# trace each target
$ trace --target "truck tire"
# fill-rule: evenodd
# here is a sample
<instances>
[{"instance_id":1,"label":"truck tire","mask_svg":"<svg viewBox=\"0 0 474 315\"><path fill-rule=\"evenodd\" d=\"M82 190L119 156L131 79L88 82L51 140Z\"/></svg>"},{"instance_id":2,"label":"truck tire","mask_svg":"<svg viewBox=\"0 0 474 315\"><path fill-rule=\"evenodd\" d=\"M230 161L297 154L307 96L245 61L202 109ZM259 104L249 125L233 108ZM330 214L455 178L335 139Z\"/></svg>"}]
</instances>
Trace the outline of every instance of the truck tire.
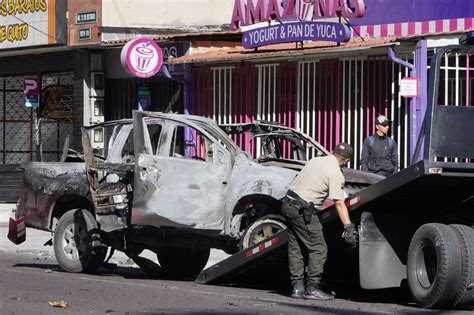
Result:
<instances>
[{"instance_id":1,"label":"truck tire","mask_svg":"<svg viewBox=\"0 0 474 315\"><path fill-rule=\"evenodd\" d=\"M158 248L156 253L160 265L165 272L171 277L177 279L194 279L204 268L209 260L210 248L189 248L167 247Z\"/></svg>"},{"instance_id":2,"label":"truck tire","mask_svg":"<svg viewBox=\"0 0 474 315\"><path fill-rule=\"evenodd\" d=\"M411 241L408 252L407 265L407 275L410 292L416 303L423 308L446 308L451 307L456 295L456 290L459 285L461 270L460 248L456 234L452 229L447 226L442 224L431 223L421 226L415 233Z\"/></svg>"},{"instance_id":3,"label":"truck tire","mask_svg":"<svg viewBox=\"0 0 474 315\"><path fill-rule=\"evenodd\" d=\"M95 219L89 211L82 209L75 209L67 212L61 217L56 227L54 235L54 250L56 259L60 266L66 271L76 273L90 273L95 272L104 260L107 252L107 247L101 244L100 239L100 233Z\"/></svg>"},{"instance_id":4,"label":"truck tire","mask_svg":"<svg viewBox=\"0 0 474 315\"><path fill-rule=\"evenodd\" d=\"M463 225L450 225L456 234L461 248L461 261L462 267L461 278L454 302L453 307L457 309L471 309L474 305L474 288L470 287L474 284L474 230L470 227Z\"/></svg>"},{"instance_id":5,"label":"truck tire","mask_svg":"<svg viewBox=\"0 0 474 315\"><path fill-rule=\"evenodd\" d=\"M241 250L245 249L264 240L281 231L287 229L287 226L282 217L274 215L268 215L260 218L251 223L244 232L241 238L239 246Z\"/></svg>"}]
</instances>

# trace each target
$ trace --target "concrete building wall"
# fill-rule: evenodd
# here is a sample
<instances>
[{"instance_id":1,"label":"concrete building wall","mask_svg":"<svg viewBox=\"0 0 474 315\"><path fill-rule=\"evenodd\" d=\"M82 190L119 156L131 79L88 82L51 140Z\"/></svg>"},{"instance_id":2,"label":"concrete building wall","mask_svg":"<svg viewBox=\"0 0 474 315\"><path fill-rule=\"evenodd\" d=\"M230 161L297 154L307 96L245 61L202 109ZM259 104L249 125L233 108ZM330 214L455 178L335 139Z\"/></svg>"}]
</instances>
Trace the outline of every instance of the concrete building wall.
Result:
<instances>
[{"instance_id":1,"label":"concrete building wall","mask_svg":"<svg viewBox=\"0 0 474 315\"><path fill-rule=\"evenodd\" d=\"M228 0L122 0L103 0L103 14L102 26L107 27L141 27L162 28L191 27L213 25L225 25L230 23L234 1Z\"/></svg>"},{"instance_id":2,"label":"concrete building wall","mask_svg":"<svg viewBox=\"0 0 474 315\"><path fill-rule=\"evenodd\" d=\"M100 35L98 29L101 24L102 4L102 0L90 0L86 1L68 0L68 14L69 16L67 25L68 29L68 46L71 46L96 44L100 42ZM84 21L83 17L94 17Z\"/></svg>"}]
</instances>

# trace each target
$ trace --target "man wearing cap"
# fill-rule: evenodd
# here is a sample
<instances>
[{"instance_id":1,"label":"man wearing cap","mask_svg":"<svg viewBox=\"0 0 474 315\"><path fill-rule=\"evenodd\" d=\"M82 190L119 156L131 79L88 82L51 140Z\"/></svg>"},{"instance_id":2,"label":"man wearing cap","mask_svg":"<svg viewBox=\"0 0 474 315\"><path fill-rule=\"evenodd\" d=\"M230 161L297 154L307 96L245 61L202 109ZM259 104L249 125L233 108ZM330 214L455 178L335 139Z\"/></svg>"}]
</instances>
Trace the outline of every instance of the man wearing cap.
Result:
<instances>
[{"instance_id":1,"label":"man wearing cap","mask_svg":"<svg viewBox=\"0 0 474 315\"><path fill-rule=\"evenodd\" d=\"M392 138L387 136L390 122L385 115L379 115L376 120L376 133L366 138L363 145L361 157L361 170L381 175L386 177L391 175L398 171L398 155L396 142Z\"/></svg>"},{"instance_id":2,"label":"man wearing cap","mask_svg":"<svg viewBox=\"0 0 474 315\"><path fill-rule=\"evenodd\" d=\"M327 255L327 247L324 237L321 223L315 210L322 205L327 197L334 201L338 215L344 226L343 239L350 244L356 247L358 240L358 233L356 227L351 221L344 201L345 197L344 188L345 180L340 168L346 166L353 155L353 149L349 144L341 143L334 148L332 155L324 157L317 157L310 160L296 177L283 201L281 211L287 220L288 228L288 251L289 267L293 289L292 297L320 300L329 300L335 297L321 290L320 283Z\"/></svg>"}]
</instances>

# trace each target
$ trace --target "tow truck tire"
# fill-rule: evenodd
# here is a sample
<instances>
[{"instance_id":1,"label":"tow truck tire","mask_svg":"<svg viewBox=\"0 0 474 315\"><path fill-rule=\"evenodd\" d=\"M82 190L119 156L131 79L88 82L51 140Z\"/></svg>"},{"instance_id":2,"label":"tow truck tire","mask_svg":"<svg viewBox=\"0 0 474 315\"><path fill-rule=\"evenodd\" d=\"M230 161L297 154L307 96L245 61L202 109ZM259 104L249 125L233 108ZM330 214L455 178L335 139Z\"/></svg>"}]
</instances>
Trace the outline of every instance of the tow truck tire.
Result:
<instances>
[{"instance_id":1,"label":"tow truck tire","mask_svg":"<svg viewBox=\"0 0 474 315\"><path fill-rule=\"evenodd\" d=\"M60 266L66 271L76 273L90 273L95 272L104 260L107 253L107 247L102 245L100 241L100 234L96 220L89 211L82 209L75 209L67 212L61 217L56 227L54 235L54 250L56 259Z\"/></svg>"},{"instance_id":2,"label":"tow truck tire","mask_svg":"<svg viewBox=\"0 0 474 315\"><path fill-rule=\"evenodd\" d=\"M450 308L454 301L461 276L461 271L460 246L455 232L449 226L441 224L431 223L422 226L417 230L412 239L408 250L407 267L407 271L408 285L412 296L417 304L424 308Z\"/></svg>"},{"instance_id":3,"label":"tow truck tire","mask_svg":"<svg viewBox=\"0 0 474 315\"><path fill-rule=\"evenodd\" d=\"M160 265L169 276L176 279L194 279L204 268L209 260L210 252L210 248L191 248L163 247L156 250L157 257Z\"/></svg>"},{"instance_id":4,"label":"tow truck tire","mask_svg":"<svg viewBox=\"0 0 474 315\"><path fill-rule=\"evenodd\" d=\"M471 309L474 305L474 288L471 288L474 282L474 231L471 227L463 225L450 225L456 234L460 243L462 268L461 277L454 302L453 307L457 309Z\"/></svg>"},{"instance_id":5,"label":"tow truck tire","mask_svg":"<svg viewBox=\"0 0 474 315\"><path fill-rule=\"evenodd\" d=\"M287 226L282 217L275 215L267 215L269 216L264 216L256 220L249 225L242 235L239 247L242 250L247 248L283 230L287 230Z\"/></svg>"}]
</instances>

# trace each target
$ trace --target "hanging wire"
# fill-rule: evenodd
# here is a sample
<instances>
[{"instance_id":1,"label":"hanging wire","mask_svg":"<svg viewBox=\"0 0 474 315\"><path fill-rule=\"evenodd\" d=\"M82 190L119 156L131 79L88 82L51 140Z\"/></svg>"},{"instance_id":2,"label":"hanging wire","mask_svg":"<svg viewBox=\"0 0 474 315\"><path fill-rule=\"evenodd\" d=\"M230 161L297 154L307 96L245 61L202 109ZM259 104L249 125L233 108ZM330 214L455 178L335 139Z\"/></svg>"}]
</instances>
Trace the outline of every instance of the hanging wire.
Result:
<instances>
[{"instance_id":1,"label":"hanging wire","mask_svg":"<svg viewBox=\"0 0 474 315\"><path fill-rule=\"evenodd\" d=\"M59 41L56 36L52 36L49 34L45 32L44 32L36 27L32 25L26 21L20 18L15 15L11 15L11 16L25 24L26 24L31 28L50 38L54 39L56 42L60 42Z\"/></svg>"},{"instance_id":2,"label":"hanging wire","mask_svg":"<svg viewBox=\"0 0 474 315\"><path fill-rule=\"evenodd\" d=\"M365 40L355 28L349 21L346 17L342 16L339 17L342 17L349 26L349 27L353 29L354 31L359 37L360 39L361 37L362 41L366 41Z\"/></svg>"}]
</instances>

